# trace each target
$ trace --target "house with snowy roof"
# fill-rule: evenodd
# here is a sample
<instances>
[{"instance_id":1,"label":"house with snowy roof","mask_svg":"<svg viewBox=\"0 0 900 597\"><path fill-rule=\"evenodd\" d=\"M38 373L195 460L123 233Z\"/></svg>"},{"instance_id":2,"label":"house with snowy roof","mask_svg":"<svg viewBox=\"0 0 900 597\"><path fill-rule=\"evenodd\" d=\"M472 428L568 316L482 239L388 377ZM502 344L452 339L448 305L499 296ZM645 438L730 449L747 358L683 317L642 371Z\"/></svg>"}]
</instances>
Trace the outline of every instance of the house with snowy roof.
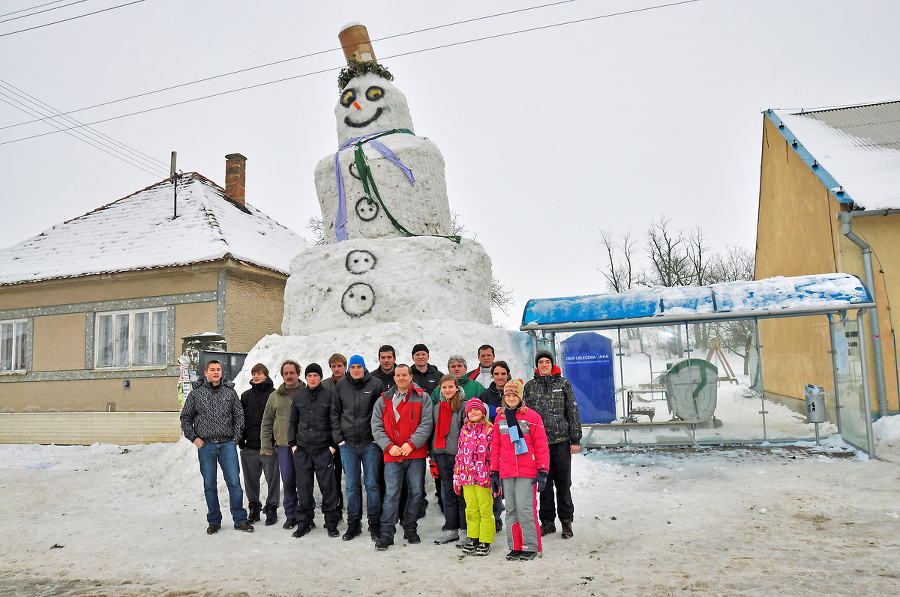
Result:
<instances>
[{"instance_id":1,"label":"house with snowy roof","mask_svg":"<svg viewBox=\"0 0 900 597\"><path fill-rule=\"evenodd\" d=\"M892 300L900 301L900 101L809 110L768 110L764 112L755 278L839 272L854 274L863 280L879 306L865 322L873 411L880 416L898 413L898 378L896 329L900 326L900 311L891 311ZM768 397L803 411L804 388L807 383L824 386L832 401L834 389L829 333L839 333L850 346L856 344L855 332L811 318L797 318L784 321L760 321L761 356ZM853 364L837 364L851 377L859 374Z\"/></svg>"},{"instance_id":2,"label":"house with snowy roof","mask_svg":"<svg viewBox=\"0 0 900 597\"><path fill-rule=\"evenodd\" d=\"M284 306L283 296L291 259L310 244L245 201L245 156L227 155L225 189L196 172L165 180L54 227L0 252L0 442L53 443L175 441L180 433L177 418L180 406L177 393L182 337L211 332L224 337L228 351L247 352L265 335L280 333Z\"/></svg>"}]
</instances>

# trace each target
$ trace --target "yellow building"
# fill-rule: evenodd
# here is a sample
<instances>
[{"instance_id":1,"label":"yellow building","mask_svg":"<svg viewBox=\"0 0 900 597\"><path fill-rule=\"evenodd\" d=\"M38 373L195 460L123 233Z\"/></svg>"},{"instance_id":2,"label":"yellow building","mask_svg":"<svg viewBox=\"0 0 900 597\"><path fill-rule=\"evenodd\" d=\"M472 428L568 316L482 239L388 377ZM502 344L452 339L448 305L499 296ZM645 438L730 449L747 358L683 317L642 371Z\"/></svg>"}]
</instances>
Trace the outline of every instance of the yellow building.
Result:
<instances>
[{"instance_id":1,"label":"yellow building","mask_svg":"<svg viewBox=\"0 0 900 597\"><path fill-rule=\"evenodd\" d=\"M226 157L226 190L195 172L180 175L176 190L171 178L54 227L19 244L0 250L0 443L65 443L173 441L179 437L177 384L183 336L210 332L224 336L229 351L248 352L264 335L281 333L283 295L291 258L310 244L244 201L244 156L233 154Z\"/></svg>"},{"instance_id":2,"label":"yellow building","mask_svg":"<svg viewBox=\"0 0 900 597\"><path fill-rule=\"evenodd\" d=\"M873 411L881 416L898 412L897 326L900 322L900 312L891 311L893 300L900 300L900 102L883 103L806 111L771 110L764 112L755 278L838 272L854 274L864 281L878 304L877 317L867 318L866 329ZM806 382L824 386L832 400L834 387L831 365L828 322L817 317L760 322L761 352L767 397L804 411L803 390Z\"/></svg>"}]
</instances>

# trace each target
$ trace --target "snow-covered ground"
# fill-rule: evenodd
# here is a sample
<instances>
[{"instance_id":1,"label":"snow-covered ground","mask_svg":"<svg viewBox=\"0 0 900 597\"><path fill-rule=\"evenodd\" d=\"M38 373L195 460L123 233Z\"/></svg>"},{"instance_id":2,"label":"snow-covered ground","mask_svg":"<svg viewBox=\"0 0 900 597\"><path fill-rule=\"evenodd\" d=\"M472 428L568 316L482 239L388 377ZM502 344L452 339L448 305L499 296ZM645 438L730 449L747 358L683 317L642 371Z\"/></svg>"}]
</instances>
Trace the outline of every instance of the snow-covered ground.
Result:
<instances>
[{"instance_id":1,"label":"snow-covered ground","mask_svg":"<svg viewBox=\"0 0 900 597\"><path fill-rule=\"evenodd\" d=\"M0 499L6 510L0 538L0 595L236 596L241 595L676 595L693 594L742 595L896 595L900 564L896 556L900 542L900 416L877 422L879 460L870 460L832 438L819 449L811 444L758 448L589 451L573 457L573 494L576 507L575 538L565 542L558 534L545 538L543 557L531 562L507 563L505 534L488 557L463 557L454 547L433 545L443 520L434 504L419 525L423 543L409 546L401 539L386 552L376 552L365 536L349 542L328 538L320 523L311 535L296 540L280 524L247 534L225 527L217 535L206 535L205 507L195 448L187 442L124 447L112 445L74 446L0 445Z\"/></svg>"}]
</instances>

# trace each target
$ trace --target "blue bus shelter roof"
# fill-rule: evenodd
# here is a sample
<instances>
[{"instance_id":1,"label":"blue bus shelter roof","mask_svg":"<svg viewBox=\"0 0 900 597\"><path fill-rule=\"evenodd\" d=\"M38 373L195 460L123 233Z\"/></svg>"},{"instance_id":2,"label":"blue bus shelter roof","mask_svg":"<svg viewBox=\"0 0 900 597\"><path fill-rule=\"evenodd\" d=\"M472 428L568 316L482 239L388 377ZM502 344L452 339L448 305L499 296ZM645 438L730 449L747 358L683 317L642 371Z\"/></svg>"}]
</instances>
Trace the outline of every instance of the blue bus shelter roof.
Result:
<instances>
[{"instance_id":1,"label":"blue bus shelter roof","mask_svg":"<svg viewBox=\"0 0 900 597\"><path fill-rule=\"evenodd\" d=\"M843 310L875 307L874 301L859 278L850 274L832 273L790 277L778 277L761 280L731 282L702 286L662 287L635 289L620 293L537 299L529 300L523 312L521 330L570 331L734 319L784 317L833 313Z\"/></svg>"}]
</instances>

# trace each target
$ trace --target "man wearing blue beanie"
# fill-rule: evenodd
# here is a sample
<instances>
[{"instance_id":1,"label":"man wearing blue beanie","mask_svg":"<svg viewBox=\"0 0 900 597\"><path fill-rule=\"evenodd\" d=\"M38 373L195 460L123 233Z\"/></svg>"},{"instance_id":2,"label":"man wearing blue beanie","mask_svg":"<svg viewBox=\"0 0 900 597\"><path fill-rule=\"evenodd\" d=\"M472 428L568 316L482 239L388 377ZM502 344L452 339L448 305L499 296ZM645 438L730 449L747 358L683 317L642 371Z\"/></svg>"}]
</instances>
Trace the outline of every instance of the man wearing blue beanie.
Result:
<instances>
[{"instance_id":1,"label":"man wearing blue beanie","mask_svg":"<svg viewBox=\"0 0 900 597\"><path fill-rule=\"evenodd\" d=\"M360 475L362 472L366 496L366 513L368 521L368 529L373 541L381 537L382 501L379 482L383 475L383 451L374 441L371 424L373 408L384 389L382 381L368 372L363 357L354 354L348 361L349 374L335 384L334 397L331 408L331 425L333 441L339 445L342 463L345 473L348 528L342 539L348 542L361 534L362 512L362 492L360 484Z\"/></svg>"}]
</instances>

